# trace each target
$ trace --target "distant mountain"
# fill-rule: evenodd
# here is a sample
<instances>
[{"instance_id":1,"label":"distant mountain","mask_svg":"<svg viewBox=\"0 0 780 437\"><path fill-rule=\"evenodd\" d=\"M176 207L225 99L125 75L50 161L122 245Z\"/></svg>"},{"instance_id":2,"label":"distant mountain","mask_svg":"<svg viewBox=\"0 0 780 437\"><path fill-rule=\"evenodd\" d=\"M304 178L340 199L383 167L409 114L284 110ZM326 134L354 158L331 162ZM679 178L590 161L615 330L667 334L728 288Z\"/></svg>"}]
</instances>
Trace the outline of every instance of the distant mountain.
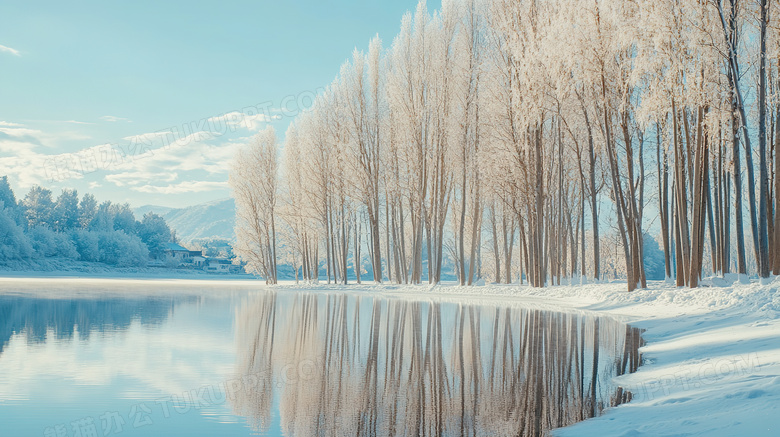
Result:
<instances>
[{"instance_id":1,"label":"distant mountain","mask_svg":"<svg viewBox=\"0 0 780 437\"><path fill-rule=\"evenodd\" d=\"M176 210L176 208L162 206L152 205L146 205L133 209L136 219L140 221L146 213L153 212L162 216L172 211Z\"/></svg>"},{"instance_id":2,"label":"distant mountain","mask_svg":"<svg viewBox=\"0 0 780 437\"><path fill-rule=\"evenodd\" d=\"M147 205L135 208L134 212L139 221L147 212L153 212L164 217L171 229L176 231L177 237L185 243L199 238L217 238L226 239L231 241L235 240L234 230L235 216L235 204L234 199L230 198L200 204L185 208L172 208L163 206Z\"/></svg>"}]
</instances>

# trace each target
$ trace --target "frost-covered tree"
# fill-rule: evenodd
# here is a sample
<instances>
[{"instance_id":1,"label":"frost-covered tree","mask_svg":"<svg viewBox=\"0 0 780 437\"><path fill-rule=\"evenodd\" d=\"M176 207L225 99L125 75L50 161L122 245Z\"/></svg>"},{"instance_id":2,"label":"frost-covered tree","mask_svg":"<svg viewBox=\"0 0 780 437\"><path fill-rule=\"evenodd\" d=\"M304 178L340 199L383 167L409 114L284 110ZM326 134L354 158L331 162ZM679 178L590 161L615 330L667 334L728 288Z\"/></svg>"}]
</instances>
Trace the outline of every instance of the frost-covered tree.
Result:
<instances>
[{"instance_id":1,"label":"frost-covered tree","mask_svg":"<svg viewBox=\"0 0 780 437\"><path fill-rule=\"evenodd\" d=\"M29 237L36 256L41 257L57 257L75 259L79 258L79 254L74 243L68 234L54 231L46 225L42 226L37 226L29 230Z\"/></svg>"},{"instance_id":2,"label":"frost-covered tree","mask_svg":"<svg viewBox=\"0 0 780 437\"><path fill-rule=\"evenodd\" d=\"M78 212L79 218L78 218L80 229L89 229L91 224L97 213L97 202L93 194L87 193L82 198L79 205Z\"/></svg>"},{"instance_id":3,"label":"frost-covered tree","mask_svg":"<svg viewBox=\"0 0 780 437\"><path fill-rule=\"evenodd\" d=\"M160 256L166 248L166 244L170 242L172 238L171 231L164 218L152 212L145 214L142 220L138 225L138 235L141 240L147 247L153 256Z\"/></svg>"},{"instance_id":4,"label":"frost-covered tree","mask_svg":"<svg viewBox=\"0 0 780 437\"><path fill-rule=\"evenodd\" d=\"M523 281L535 286L625 276L629 291L647 284L646 264L656 277L659 263L645 263L647 232L658 226L665 278L676 278L678 286L696 287L703 276L736 270L745 275L754 259L759 276L780 272L780 214L776 214L780 192L780 43L777 2L762 0L444 0L440 11L430 11L424 0L402 18L399 32L386 49L374 38L365 53L357 49L312 107L294 121L285 139L280 202L296 269L308 280L316 279L322 262L329 281L346 282L351 254L353 271L359 271L364 247L377 282L385 278L400 283L440 282L444 265L450 265L462 285L484 276L498 282ZM743 208L749 212L753 254L745 254Z\"/></svg>"},{"instance_id":5,"label":"frost-covered tree","mask_svg":"<svg viewBox=\"0 0 780 437\"><path fill-rule=\"evenodd\" d=\"M52 213L52 221L51 225L53 229L58 232L66 231L77 227L79 223L79 202L77 190L68 189L64 189L55 202Z\"/></svg>"},{"instance_id":6,"label":"frost-covered tree","mask_svg":"<svg viewBox=\"0 0 780 437\"><path fill-rule=\"evenodd\" d=\"M32 257L43 258L53 257L93 262L102 262L110 265L126 267L147 265L150 248L158 253L163 249L162 245L171 239L170 229L163 218L154 214L147 214L142 222L137 222L129 204L114 204L106 200L97 207L95 197L87 193L80 202L76 190L64 189L55 202L52 198L51 191L35 185L20 203L16 203L13 191L5 177L0 180L0 252L0 263L12 260L25 260ZM5 207L5 201L11 202L11 207Z\"/></svg>"},{"instance_id":7,"label":"frost-covered tree","mask_svg":"<svg viewBox=\"0 0 780 437\"><path fill-rule=\"evenodd\" d=\"M23 208L21 208L13 191L9 183L7 175L0 177L0 202L3 202L4 208L7 209L7 214L14 220L16 224L20 225L24 224L26 220L23 213Z\"/></svg>"},{"instance_id":8,"label":"frost-covered tree","mask_svg":"<svg viewBox=\"0 0 780 437\"><path fill-rule=\"evenodd\" d=\"M138 231L138 224L135 218L133 211L128 203L120 204L112 203L109 208L109 212L112 217L113 229L115 230L122 231L129 235L135 235Z\"/></svg>"},{"instance_id":9,"label":"frost-covered tree","mask_svg":"<svg viewBox=\"0 0 780 437\"><path fill-rule=\"evenodd\" d=\"M277 190L277 141L274 129L269 127L252 138L249 144L240 150L234 159L230 176L230 182L236 203L236 234L237 242L235 250L239 257L246 262L246 270L263 276L268 284L275 284L277 280L277 268L275 214Z\"/></svg>"},{"instance_id":10,"label":"frost-covered tree","mask_svg":"<svg viewBox=\"0 0 780 437\"><path fill-rule=\"evenodd\" d=\"M134 267L145 266L149 258L149 252L145 244L135 235L129 235L122 231L100 231L96 233L98 241L97 246L99 250L99 261L111 265L122 267Z\"/></svg>"},{"instance_id":11,"label":"frost-covered tree","mask_svg":"<svg viewBox=\"0 0 780 437\"><path fill-rule=\"evenodd\" d=\"M360 176L356 178L358 191L357 196L366 208L370 237L373 278L375 282L382 282L382 275L380 227L380 186L381 178L380 147L382 134L380 119L384 106L384 96L382 89L381 66L380 62L381 40L377 36L369 43L369 51L367 55L355 50L351 64L347 64L342 68L339 104L343 105L343 112L346 116L348 153L352 156L347 161L354 163L354 171Z\"/></svg>"},{"instance_id":12,"label":"frost-covered tree","mask_svg":"<svg viewBox=\"0 0 780 437\"><path fill-rule=\"evenodd\" d=\"M32 187L24 199L23 203L25 210L25 215L28 227L33 228L37 226L47 226L51 224L54 205L51 191L36 185Z\"/></svg>"},{"instance_id":13,"label":"frost-covered tree","mask_svg":"<svg viewBox=\"0 0 780 437\"><path fill-rule=\"evenodd\" d=\"M94 216L89 223L89 229L97 231L109 231L114 229L114 216L112 212L112 203L109 201L104 201L98 206Z\"/></svg>"},{"instance_id":14,"label":"frost-covered tree","mask_svg":"<svg viewBox=\"0 0 780 437\"><path fill-rule=\"evenodd\" d=\"M17 202L16 197L8 181L8 177L3 175L0 179L0 199L3 203L5 208L17 208Z\"/></svg>"},{"instance_id":15,"label":"frost-covered tree","mask_svg":"<svg viewBox=\"0 0 780 437\"><path fill-rule=\"evenodd\" d=\"M21 226L16 223L15 216L15 203L13 208L7 208L4 201L0 199L0 261L6 261L16 259L25 259L31 257L33 250L31 245ZM9 199L8 192L13 197L13 192L9 189L6 193L6 199ZM0 182L0 187L2 186L2 182Z\"/></svg>"}]
</instances>

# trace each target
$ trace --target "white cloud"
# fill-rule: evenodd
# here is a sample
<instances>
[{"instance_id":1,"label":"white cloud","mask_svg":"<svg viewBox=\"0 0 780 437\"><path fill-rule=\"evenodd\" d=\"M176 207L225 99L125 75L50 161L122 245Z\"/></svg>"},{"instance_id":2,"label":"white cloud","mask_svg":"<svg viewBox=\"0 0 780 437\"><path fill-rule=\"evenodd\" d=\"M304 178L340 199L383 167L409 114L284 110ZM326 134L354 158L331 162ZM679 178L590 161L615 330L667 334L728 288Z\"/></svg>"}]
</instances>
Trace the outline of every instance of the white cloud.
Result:
<instances>
[{"instance_id":1,"label":"white cloud","mask_svg":"<svg viewBox=\"0 0 780 437\"><path fill-rule=\"evenodd\" d=\"M99 117L101 120L109 122L117 122L122 121L127 122L131 122L131 120L127 118L120 117L108 115L107 115Z\"/></svg>"},{"instance_id":2,"label":"white cloud","mask_svg":"<svg viewBox=\"0 0 780 437\"><path fill-rule=\"evenodd\" d=\"M167 144L165 147L149 148L147 155L134 160L130 160L116 167L121 170L145 171L151 168L158 167L165 172L203 170L209 173L226 173L237 146L233 143L209 144L202 141L213 139L213 135L205 131L195 133ZM151 145L151 134L145 134L133 137L126 137L127 140L140 144Z\"/></svg>"},{"instance_id":3,"label":"white cloud","mask_svg":"<svg viewBox=\"0 0 780 437\"><path fill-rule=\"evenodd\" d=\"M195 193L226 189L229 169L235 152L240 143L228 142L217 144L210 144L204 141L214 138L209 132L197 132L172 143L166 147L151 148L143 156L127 159L109 169L112 174L106 176L105 180L119 187L124 187L137 192L159 194L170 194ZM147 135L154 138L154 133L131 137L131 140L143 139Z\"/></svg>"},{"instance_id":4,"label":"white cloud","mask_svg":"<svg viewBox=\"0 0 780 437\"><path fill-rule=\"evenodd\" d=\"M80 136L71 131L50 133L16 123L0 121L0 174L6 174L15 181L16 186L23 190L35 184L48 186L55 182L68 187L80 180L83 187L121 190L162 195L179 195L185 193L204 193L229 189L227 182L231 162L237 149L250 138L231 138L206 130L195 132L180 138L170 131L149 133L127 137L119 145L105 144L68 153L64 151L60 141ZM248 117L255 122L263 117Z\"/></svg>"},{"instance_id":5,"label":"white cloud","mask_svg":"<svg viewBox=\"0 0 780 437\"><path fill-rule=\"evenodd\" d=\"M159 138L163 138L171 133L167 131L161 131L159 132L154 132L135 135L124 137L122 138L123 140L141 142L151 142L156 140Z\"/></svg>"},{"instance_id":6,"label":"white cloud","mask_svg":"<svg viewBox=\"0 0 780 437\"><path fill-rule=\"evenodd\" d=\"M37 136L42 136L43 132L39 131L41 130L32 129L20 124L9 123L6 125L0 125L0 132L16 137Z\"/></svg>"},{"instance_id":7,"label":"white cloud","mask_svg":"<svg viewBox=\"0 0 780 437\"><path fill-rule=\"evenodd\" d=\"M10 53L11 54L19 57L21 55L19 51L10 47L4 46L5 45L0 45L0 52Z\"/></svg>"},{"instance_id":8,"label":"white cloud","mask_svg":"<svg viewBox=\"0 0 780 437\"><path fill-rule=\"evenodd\" d=\"M282 118L278 115L269 116L263 113L255 114L247 114L236 111L235 111L218 116L212 117L207 120L215 131L220 131L220 128L223 122L234 131L239 125L251 131L259 131L269 122Z\"/></svg>"},{"instance_id":9,"label":"white cloud","mask_svg":"<svg viewBox=\"0 0 780 437\"><path fill-rule=\"evenodd\" d=\"M38 153L34 150L44 145L46 135L41 131L29 128L19 123L0 121L0 174L9 176L12 180L15 180L20 187L26 188L36 184L41 185L47 180L46 169L46 159L48 155Z\"/></svg>"},{"instance_id":10,"label":"white cloud","mask_svg":"<svg viewBox=\"0 0 780 437\"><path fill-rule=\"evenodd\" d=\"M87 140L91 138L90 136L76 131L46 132L36 129L30 128L22 124L7 122L0 122L0 152L11 152L14 156L26 150L31 150L40 147L44 147L54 149L59 149L62 141L76 141Z\"/></svg>"},{"instance_id":11,"label":"white cloud","mask_svg":"<svg viewBox=\"0 0 780 437\"><path fill-rule=\"evenodd\" d=\"M195 132L180 138L173 132L168 130L154 132L124 137L122 139L128 141L132 144L141 144L147 146L147 148L162 147L177 147L186 146L191 143L211 139L219 136L209 131L201 131Z\"/></svg>"},{"instance_id":12,"label":"white cloud","mask_svg":"<svg viewBox=\"0 0 780 437\"><path fill-rule=\"evenodd\" d=\"M228 113L187 123L158 131L124 137L123 139L131 142L144 144L149 148L189 146L193 143L218 138L235 132L240 128L252 131L258 131L266 127L268 123L282 118L278 115L268 115L264 113L250 114L237 111ZM100 119L113 121L117 119L126 120L118 117L104 116Z\"/></svg>"},{"instance_id":13,"label":"white cloud","mask_svg":"<svg viewBox=\"0 0 780 437\"><path fill-rule=\"evenodd\" d=\"M175 181L178 177L176 173L153 171L129 171L127 172L112 174L105 177L106 180L118 186L133 186L152 181L171 182Z\"/></svg>"},{"instance_id":14,"label":"white cloud","mask_svg":"<svg viewBox=\"0 0 780 437\"><path fill-rule=\"evenodd\" d=\"M10 179L16 181L19 187L25 189L35 185L46 185L50 179L50 174L55 173L50 168L50 155L28 152L12 157L0 157L0 174L9 176ZM75 179L82 177L79 173L71 175Z\"/></svg>"},{"instance_id":15,"label":"white cloud","mask_svg":"<svg viewBox=\"0 0 780 437\"><path fill-rule=\"evenodd\" d=\"M218 190L228 188L228 183L225 181L186 181L181 183L165 186L159 186L147 185L135 188L136 191L148 193L169 194L194 193Z\"/></svg>"},{"instance_id":16,"label":"white cloud","mask_svg":"<svg viewBox=\"0 0 780 437\"><path fill-rule=\"evenodd\" d=\"M17 156L22 153L44 145L43 137L46 137L41 131L28 128L23 125L14 123L2 122L0 125L0 152L9 152L13 155Z\"/></svg>"}]
</instances>

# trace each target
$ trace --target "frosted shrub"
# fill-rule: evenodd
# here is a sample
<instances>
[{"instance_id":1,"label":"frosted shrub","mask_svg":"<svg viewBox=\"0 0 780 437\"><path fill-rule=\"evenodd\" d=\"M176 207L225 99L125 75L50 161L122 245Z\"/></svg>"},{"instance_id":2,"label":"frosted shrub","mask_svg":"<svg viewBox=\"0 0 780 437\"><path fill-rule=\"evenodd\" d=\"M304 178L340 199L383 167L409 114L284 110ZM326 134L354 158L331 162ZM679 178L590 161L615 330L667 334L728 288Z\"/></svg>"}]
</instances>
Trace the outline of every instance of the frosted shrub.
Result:
<instances>
[{"instance_id":1,"label":"frosted shrub","mask_svg":"<svg viewBox=\"0 0 780 437\"><path fill-rule=\"evenodd\" d=\"M0 261L15 259L23 259L31 257L33 250L31 245L28 239L12 217L11 211L2 207L2 203L0 200Z\"/></svg>"},{"instance_id":2,"label":"frosted shrub","mask_svg":"<svg viewBox=\"0 0 780 437\"><path fill-rule=\"evenodd\" d=\"M104 263L121 267L127 267L144 266L148 263L149 252L144 243L136 235L129 235L121 231L102 231L97 232L98 236L99 260Z\"/></svg>"},{"instance_id":3,"label":"frosted shrub","mask_svg":"<svg viewBox=\"0 0 780 437\"><path fill-rule=\"evenodd\" d=\"M79 254L73 242L67 234L54 232L46 226L38 226L31 229L29 233L31 243L36 255L40 257L61 257L75 259L79 259Z\"/></svg>"},{"instance_id":4,"label":"frosted shrub","mask_svg":"<svg viewBox=\"0 0 780 437\"><path fill-rule=\"evenodd\" d=\"M80 259L84 261L97 262L100 257L98 233L80 229L78 230L74 230L71 234L71 238L80 256Z\"/></svg>"},{"instance_id":5,"label":"frosted shrub","mask_svg":"<svg viewBox=\"0 0 780 437\"><path fill-rule=\"evenodd\" d=\"M181 261L172 256L166 254L163 258L163 264L168 268L176 268L180 266L181 265Z\"/></svg>"}]
</instances>

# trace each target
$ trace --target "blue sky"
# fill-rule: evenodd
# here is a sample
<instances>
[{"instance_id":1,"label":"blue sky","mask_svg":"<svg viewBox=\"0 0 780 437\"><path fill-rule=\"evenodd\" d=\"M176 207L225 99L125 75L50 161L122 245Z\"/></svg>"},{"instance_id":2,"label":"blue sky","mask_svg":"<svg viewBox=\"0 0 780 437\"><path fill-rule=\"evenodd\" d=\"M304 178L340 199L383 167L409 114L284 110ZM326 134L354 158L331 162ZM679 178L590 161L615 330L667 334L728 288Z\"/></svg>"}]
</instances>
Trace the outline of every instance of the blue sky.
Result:
<instances>
[{"instance_id":1,"label":"blue sky","mask_svg":"<svg viewBox=\"0 0 780 437\"><path fill-rule=\"evenodd\" d=\"M371 37L378 33L387 47L398 30L403 12L414 9L416 0L232 1L214 2L104 1L66 2L4 2L0 7L0 175L7 174L19 198L34 184L48 186L58 195L62 188L77 188L80 193L92 192L101 200L180 207L229 196L227 185L228 164L234 150L270 122L282 135L299 104L304 106L312 94L331 81L354 48L365 50ZM439 8L440 2L431 1L428 9Z\"/></svg>"}]
</instances>

